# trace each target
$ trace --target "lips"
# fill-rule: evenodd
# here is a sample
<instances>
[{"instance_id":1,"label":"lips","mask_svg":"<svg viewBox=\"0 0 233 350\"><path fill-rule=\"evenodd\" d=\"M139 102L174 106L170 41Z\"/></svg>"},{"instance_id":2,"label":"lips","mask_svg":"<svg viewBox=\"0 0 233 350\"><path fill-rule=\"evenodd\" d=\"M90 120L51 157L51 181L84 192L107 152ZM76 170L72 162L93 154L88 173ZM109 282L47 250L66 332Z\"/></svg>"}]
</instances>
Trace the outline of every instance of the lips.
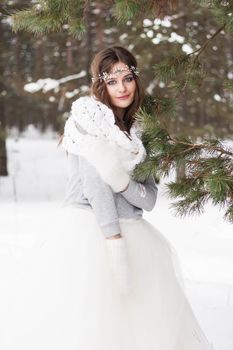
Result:
<instances>
[{"instance_id":1,"label":"lips","mask_svg":"<svg viewBox=\"0 0 233 350\"><path fill-rule=\"evenodd\" d=\"M118 99L123 100L125 100L129 98L129 95L123 95L125 96L118 97Z\"/></svg>"}]
</instances>

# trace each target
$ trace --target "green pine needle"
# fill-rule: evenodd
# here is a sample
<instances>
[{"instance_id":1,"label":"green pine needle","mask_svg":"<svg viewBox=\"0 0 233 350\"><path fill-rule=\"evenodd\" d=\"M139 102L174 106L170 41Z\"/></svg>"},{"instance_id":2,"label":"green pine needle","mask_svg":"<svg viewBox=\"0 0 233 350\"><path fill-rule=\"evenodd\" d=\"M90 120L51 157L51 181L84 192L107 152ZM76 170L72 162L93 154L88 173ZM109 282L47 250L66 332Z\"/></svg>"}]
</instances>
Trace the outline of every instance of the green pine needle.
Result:
<instances>
[{"instance_id":1,"label":"green pine needle","mask_svg":"<svg viewBox=\"0 0 233 350\"><path fill-rule=\"evenodd\" d=\"M232 223L233 223L233 204L231 204L226 211L225 216L224 214L224 218Z\"/></svg>"},{"instance_id":2,"label":"green pine needle","mask_svg":"<svg viewBox=\"0 0 233 350\"><path fill-rule=\"evenodd\" d=\"M228 80L224 82L224 85L223 85L226 90L228 90L233 91L233 82L232 81L228 81Z\"/></svg>"},{"instance_id":3,"label":"green pine needle","mask_svg":"<svg viewBox=\"0 0 233 350\"><path fill-rule=\"evenodd\" d=\"M76 18L70 18L69 23L68 21L69 27L69 32L72 36L76 38L80 38L86 31L86 27L84 21L85 20L80 20Z\"/></svg>"},{"instance_id":4,"label":"green pine needle","mask_svg":"<svg viewBox=\"0 0 233 350\"><path fill-rule=\"evenodd\" d=\"M200 200L194 201L193 202L188 199L185 199L171 204L171 208L175 209L176 213L177 216L184 217L192 215L199 215L203 213L204 211L204 205L203 201Z\"/></svg>"},{"instance_id":5,"label":"green pine needle","mask_svg":"<svg viewBox=\"0 0 233 350\"><path fill-rule=\"evenodd\" d=\"M130 0L124 1L126 0L116 0L115 3L115 13L116 19L120 22L125 23L125 22L134 18L137 16L141 9L140 2Z\"/></svg>"},{"instance_id":6,"label":"green pine needle","mask_svg":"<svg viewBox=\"0 0 233 350\"><path fill-rule=\"evenodd\" d=\"M173 57L164 62L160 63L157 64L153 66L154 72L157 79L166 82L173 78L177 75L179 71L183 70L188 67L186 66L189 64L190 58L188 55L181 55L174 58Z\"/></svg>"},{"instance_id":7,"label":"green pine needle","mask_svg":"<svg viewBox=\"0 0 233 350\"><path fill-rule=\"evenodd\" d=\"M33 33L37 35L45 33L48 33L52 31L55 32L60 30L62 26L63 22L61 18L59 20L39 14L34 10L23 10L25 11L20 11L16 12L13 16L13 30L16 32L20 30L25 30Z\"/></svg>"}]
</instances>

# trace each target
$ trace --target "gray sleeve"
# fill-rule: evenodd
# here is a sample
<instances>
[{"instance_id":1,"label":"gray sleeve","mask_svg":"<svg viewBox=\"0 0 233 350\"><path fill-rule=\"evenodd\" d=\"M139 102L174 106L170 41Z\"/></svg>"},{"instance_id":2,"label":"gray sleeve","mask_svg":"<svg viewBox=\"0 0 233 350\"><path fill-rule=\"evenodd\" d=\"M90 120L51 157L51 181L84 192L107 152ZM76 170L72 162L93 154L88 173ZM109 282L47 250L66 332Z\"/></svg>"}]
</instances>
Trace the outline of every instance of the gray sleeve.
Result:
<instances>
[{"instance_id":1,"label":"gray sleeve","mask_svg":"<svg viewBox=\"0 0 233 350\"><path fill-rule=\"evenodd\" d=\"M151 176L143 183L137 182L131 179L127 188L125 191L121 192L121 195L130 203L139 208L143 209L147 211L151 211L154 207L156 202L158 189L157 187L153 176Z\"/></svg>"},{"instance_id":2,"label":"gray sleeve","mask_svg":"<svg viewBox=\"0 0 233 350\"><path fill-rule=\"evenodd\" d=\"M98 223L103 233L107 237L109 237L120 233L120 228L118 214L115 203L114 195L109 185L106 184L99 175L94 167L83 157L79 157L80 161L80 170L82 174L83 178L83 194L89 202L93 210L96 217Z\"/></svg>"}]
</instances>

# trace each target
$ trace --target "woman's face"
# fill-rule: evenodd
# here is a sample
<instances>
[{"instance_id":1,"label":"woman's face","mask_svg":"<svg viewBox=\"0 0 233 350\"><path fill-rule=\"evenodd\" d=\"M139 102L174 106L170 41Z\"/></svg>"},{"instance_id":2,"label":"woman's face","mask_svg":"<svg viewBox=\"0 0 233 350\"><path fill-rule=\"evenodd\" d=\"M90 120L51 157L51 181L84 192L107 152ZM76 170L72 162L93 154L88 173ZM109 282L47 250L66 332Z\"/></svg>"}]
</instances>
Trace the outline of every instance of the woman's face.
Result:
<instances>
[{"instance_id":1,"label":"woman's face","mask_svg":"<svg viewBox=\"0 0 233 350\"><path fill-rule=\"evenodd\" d=\"M133 102L136 88L136 83L134 79L133 73L129 70L127 72L125 63L121 62L118 62L113 65L111 72L108 75L107 79L105 81L106 86L109 97L112 105L119 108L126 108Z\"/></svg>"}]
</instances>

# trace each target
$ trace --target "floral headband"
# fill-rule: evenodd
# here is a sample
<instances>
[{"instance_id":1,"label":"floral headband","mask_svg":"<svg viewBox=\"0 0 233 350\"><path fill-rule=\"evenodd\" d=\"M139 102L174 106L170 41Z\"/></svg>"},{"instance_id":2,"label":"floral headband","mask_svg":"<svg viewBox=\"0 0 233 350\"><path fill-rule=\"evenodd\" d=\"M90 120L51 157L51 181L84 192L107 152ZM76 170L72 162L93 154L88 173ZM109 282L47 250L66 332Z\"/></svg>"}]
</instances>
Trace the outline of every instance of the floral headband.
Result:
<instances>
[{"instance_id":1,"label":"floral headband","mask_svg":"<svg viewBox=\"0 0 233 350\"><path fill-rule=\"evenodd\" d=\"M131 72L138 76L139 75L139 71L138 70L135 66L130 66L126 65L122 68L118 68L110 73L104 72L95 77L96 76L91 77L93 83L94 82L98 80L103 81L104 81L111 77L111 75L119 75L123 72Z\"/></svg>"}]
</instances>

